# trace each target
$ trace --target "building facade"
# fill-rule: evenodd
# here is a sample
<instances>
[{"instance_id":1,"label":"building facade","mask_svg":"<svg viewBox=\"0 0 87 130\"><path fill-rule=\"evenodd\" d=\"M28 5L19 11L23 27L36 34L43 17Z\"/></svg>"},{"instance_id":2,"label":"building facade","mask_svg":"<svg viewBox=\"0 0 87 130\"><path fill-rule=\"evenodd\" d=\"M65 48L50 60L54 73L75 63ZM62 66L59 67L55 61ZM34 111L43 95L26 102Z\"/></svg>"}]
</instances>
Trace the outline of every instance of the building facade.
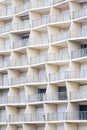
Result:
<instances>
[{"instance_id":1,"label":"building facade","mask_svg":"<svg viewBox=\"0 0 87 130\"><path fill-rule=\"evenodd\" d=\"M87 130L87 0L26 0L0 0L0 130Z\"/></svg>"}]
</instances>

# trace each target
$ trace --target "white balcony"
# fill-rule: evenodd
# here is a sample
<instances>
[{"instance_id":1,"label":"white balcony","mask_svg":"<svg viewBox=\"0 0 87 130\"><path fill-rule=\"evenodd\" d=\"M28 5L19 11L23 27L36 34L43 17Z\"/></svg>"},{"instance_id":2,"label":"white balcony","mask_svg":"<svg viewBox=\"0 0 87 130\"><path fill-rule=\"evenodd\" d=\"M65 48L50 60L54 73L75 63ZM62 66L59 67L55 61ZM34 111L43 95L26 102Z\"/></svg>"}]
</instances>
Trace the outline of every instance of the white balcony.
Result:
<instances>
[{"instance_id":1,"label":"white balcony","mask_svg":"<svg viewBox=\"0 0 87 130\"><path fill-rule=\"evenodd\" d=\"M2 26L0 30L0 35L6 33L10 33L11 29L12 31L12 26L10 22L9 24Z\"/></svg>"},{"instance_id":2,"label":"white balcony","mask_svg":"<svg viewBox=\"0 0 87 130\"><path fill-rule=\"evenodd\" d=\"M47 38L31 38L29 41L29 46L33 46L42 45L48 45L49 43L49 39Z\"/></svg>"},{"instance_id":3,"label":"white balcony","mask_svg":"<svg viewBox=\"0 0 87 130\"><path fill-rule=\"evenodd\" d=\"M9 121L10 123L19 122L42 122L46 121L45 114L43 113L39 113L41 114L30 114L16 115L9 115Z\"/></svg>"},{"instance_id":4,"label":"white balcony","mask_svg":"<svg viewBox=\"0 0 87 130\"><path fill-rule=\"evenodd\" d=\"M82 100L87 100L87 90L83 90L81 91L82 90L78 91L70 92L70 100L78 101L79 100L84 101Z\"/></svg>"},{"instance_id":5,"label":"white balcony","mask_svg":"<svg viewBox=\"0 0 87 130\"><path fill-rule=\"evenodd\" d=\"M50 82L55 81L59 81L68 79L77 80L75 79L82 80L80 79L85 80L87 79L87 70L83 70L81 71L67 71L56 73L50 74L49 77L49 81L52 81Z\"/></svg>"},{"instance_id":6,"label":"white balcony","mask_svg":"<svg viewBox=\"0 0 87 130\"><path fill-rule=\"evenodd\" d=\"M67 92L57 92L55 93L42 93L31 95L28 96L28 101L31 102L36 102L49 101L56 101L67 100Z\"/></svg>"},{"instance_id":7,"label":"white balcony","mask_svg":"<svg viewBox=\"0 0 87 130\"><path fill-rule=\"evenodd\" d=\"M51 40L52 44L54 42L59 42L64 40L68 40L69 36L69 31L64 31L60 33L58 33L51 35Z\"/></svg>"},{"instance_id":8,"label":"white balcony","mask_svg":"<svg viewBox=\"0 0 87 130\"><path fill-rule=\"evenodd\" d=\"M71 52L71 58L73 59L78 58L82 58L87 56L87 48L82 48L84 49L79 49Z\"/></svg>"},{"instance_id":9,"label":"white balcony","mask_svg":"<svg viewBox=\"0 0 87 130\"><path fill-rule=\"evenodd\" d=\"M54 23L59 22L57 23L63 22L67 22L68 20L68 23L70 19L71 19L69 10L67 13L61 14L60 15L56 14L50 16L50 20L49 21L50 23Z\"/></svg>"},{"instance_id":10,"label":"white balcony","mask_svg":"<svg viewBox=\"0 0 87 130\"><path fill-rule=\"evenodd\" d=\"M43 7L47 7L51 5L51 1L49 0L32 0L31 4L31 8L38 8Z\"/></svg>"},{"instance_id":11,"label":"white balcony","mask_svg":"<svg viewBox=\"0 0 87 130\"><path fill-rule=\"evenodd\" d=\"M30 22L29 21L25 22L26 21L19 23L13 23L12 26L12 31L21 31L30 30L31 28Z\"/></svg>"},{"instance_id":12,"label":"white balcony","mask_svg":"<svg viewBox=\"0 0 87 130\"><path fill-rule=\"evenodd\" d=\"M23 77L12 78L11 81L11 85L15 85L26 84L33 84L38 83L36 84L46 83L47 82L47 78L46 75L44 75L41 77L35 76L33 75L32 77L32 75L28 77L25 77L21 76Z\"/></svg>"},{"instance_id":13,"label":"white balcony","mask_svg":"<svg viewBox=\"0 0 87 130\"><path fill-rule=\"evenodd\" d=\"M29 10L31 6L31 2L27 0L26 2L25 2L21 5L16 6L14 9L14 13L20 13L28 10L28 8Z\"/></svg>"},{"instance_id":14,"label":"white balcony","mask_svg":"<svg viewBox=\"0 0 87 130\"><path fill-rule=\"evenodd\" d=\"M49 22L49 16L46 16L39 19L36 19L32 21L32 27L40 26L43 25L47 25Z\"/></svg>"},{"instance_id":15,"label":"white balcony","mask_svg":"<svg viewBox=\"0 0 87 130\"><path fill-rule=\"evenodd\" d=\"M13 15L13 8L11 7L7 8L6 8L2 10L1 8L0 12L0 17L8 17Z\"/></svg>"},{"instance_id":16,"label":"white balcony","mask_svg":"<svg viewBox=\"0 0 87 130\"><path fill-rule=\"evenodd\" d=\"M82 18L87 17L87 9L86 8L84 9L78 10L73 12L73 19Z\"/></svg>"},{"instance_id":17,"label":"white balcony","mask_svg":"<svg viewBox=\"0 0 87 130\"><path fill-rule=\"evenodd\" d=\"M22 47L26 47L28 43L28 38L24 38L26 39L18 40L13 42L13 49L22 48Z\"/></svg>"}]
</instances>

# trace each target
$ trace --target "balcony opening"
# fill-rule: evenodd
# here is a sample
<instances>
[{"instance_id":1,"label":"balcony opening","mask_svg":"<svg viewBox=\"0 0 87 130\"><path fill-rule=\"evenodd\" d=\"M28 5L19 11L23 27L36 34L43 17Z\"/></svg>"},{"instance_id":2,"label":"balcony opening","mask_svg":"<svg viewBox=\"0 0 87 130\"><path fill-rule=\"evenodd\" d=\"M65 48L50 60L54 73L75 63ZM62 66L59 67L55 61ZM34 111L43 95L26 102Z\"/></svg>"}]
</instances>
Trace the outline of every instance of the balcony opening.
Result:
<instances>
[{"instance_id":1,"label":"balcony opening","mask_svg":"<svg viewBox=\"0 0 87 130\"><path fill-rule=\"evenodd\" d=\"M67 90L66 92L66 87L58 87L58 93L59 91L58 96L59 101L60 100L64 100L65 99L66 101L67 97L67 92L66 94Z\"/></svg>"},{"instance_id":2,"label":"balcony opening","mask_svg":"<svg viewBox=\"0 0 87 130\"><path fill-rule=\"evenodd\" d=\"M38 88L38 101L43 101L44 97L45 92L46 94L46 89L44 88Z\"/></svg>"},{"instance_id":3,"label":"balcony opening","mask_svg":"<svg viewBox=\"0 0 87 130\"><path fill-rule=\"evenodd\" d=\"M87 105L79 105L79 119L82 120L87 120Z\"/></svg>"}]
</instances>

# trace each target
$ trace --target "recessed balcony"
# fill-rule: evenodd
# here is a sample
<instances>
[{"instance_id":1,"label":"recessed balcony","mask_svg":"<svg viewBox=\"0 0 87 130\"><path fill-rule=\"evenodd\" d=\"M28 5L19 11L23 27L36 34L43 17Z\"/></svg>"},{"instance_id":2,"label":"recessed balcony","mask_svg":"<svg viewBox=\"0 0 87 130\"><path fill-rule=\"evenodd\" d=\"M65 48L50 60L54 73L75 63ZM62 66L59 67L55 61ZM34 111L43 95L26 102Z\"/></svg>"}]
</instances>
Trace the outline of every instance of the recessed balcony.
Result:
<instances>
[{"instance_id":1,"label":"recessed balcony","mask_svg":"<svg viewBox=\"0 0 87 130\"><path fill-rule=\"evenodd\" d=\"M84 9L78 10L73 12L73 19L82 18L87 17L87 9L86 8Z\"/></svg>"},{"instance_id":2,"label":"recessed balcony","mask_svg":"<svg viewBox=\"0 0 87 130\"><path fill-rule=\"evenodd\" d=\"M42 122L46 121L46 118L44 113L39 113L41 114L30 114L16 115L9 115L9 121L10 123L17 122Z\"/></svg>"},{"instance_id":3,"label":"recessed balcony","mask_svg":"<svg viewBox=\"0 0 87 130\"><path fill-rule=\"evenodd\" d=\"M14 104L15 103L15 104L19 104L20 105L20 104L26 103L25 95L22 96L9 96L7 97L7 102L8 104ZM21 103L19 104L19 103Z\"/></svg>"},{"instance_id":4,"label":"recessed balcony","mask_svg":"<svg viewBox=\"0 0 87 130\"><path fill-rule=\"evenodd\" d=\"M10 67L24 67L28 66L28 61L25 59L22 60L21 57L19 60L15 59L11 60L9 66Z\"/></svg>"},{"instance_id":5,"label":"recessed balcony","mask_svg":"<svg viewBox=\"0 0 87 130\"><path fill-rule=\"evenodd\" d=\"M24 11L28 11L26 10L30 9L31 5L31 2L27 0L28 1L26 1L21 5L16 6L14 9L14 13L20 13Z\"/></svg>"},{"instance_id":6,"label":"recessed balcony","mask_svg":"<svg viewBox=\"0 0 87 130\"><path fill-rule=\"evenodd\" d=\"M51 5L51 1L49 0L39 0L41 1L37 0L32 0L31 5L32 10L34 8L47 7Z\"/></svg>"},{"instance_id":7,"label":"recessed balcony","mask_svg":"<svg viewBox=\"0 0 87 130\"><path fill-rule=\"evenodd\" d=\"M49 23L49 16L45 16L41 18L38 18L32 21L32 27L41 26L41 25L45 25Z\"/></svg>"},{"instance_id":8,"label":"recessed balcony","mask_svg":"<svg viewBox=\"0 0 87 130\"><path fill-rule=\"evenodd\" d=\"M0 17L8 17L13 15L13 8L11 7L7 8L6 8L2 10L1 8L0 12Z\"/></svg>"},{"instance_id":9,"label":"recessed balcony","mask_svg":"<svg viewBox=\"0 0 87 130\"><path fill-rule=\"evenodd\" d=\"M0 34L9 33L10 33L10 32L12 29L12 24L10 22L9 24L2 26L0 30Z\"/></svg>"},{"instance_id":10,"label":"recessed balcony","mask_svg":"<svg viewBox=\"0 0 87 130\"><path fill-rule=\"evenodd\" d=\"M69 36L69 31L65 31L65 32L58 33L51 35L51 40L52 44L54 42L59 42L64 40L68 40Z\"/></svg>"},{"instance_id":11,"label":"recessed balcony","mask_svg":"<svg viewBox=\"0 0 87 130\"><path fill-rule=\"evenodd\" d=\"M67 22L68 20L68 23L70 19L71 19L69 10L67 13L59 14L61 15L55 14L50 16L50 18L49 22L52 23L59 22L57 23L62 22Z\"/></svg>"},{"instance_id":12,"label":"recessed balcony","mask_svg":"<svg viewBox=\"0 0 87 130\"><path fill-rule=\"evenodd\" d=\"M32 75L28 77L25 77L21 76L23 77L13 78L11 80L11 85L15 85L26 84L33 84L38 83L36 84L46 83L47 82L47 78L46 75L41 76L43 77L33 76Z\"/></svg>"},{"instance_id":13,"label":"recessed balcony","mask_svg":"<svg viewBox=\"0 0 87 130\"><path fill-rule=\"evenodd\" d=\"M30 22L28 21L26 22L24 21L20 23L13 23L12 26L12 31L21 31L30 30L31 28Z\"/></svg>"},{"instance_id":14,"label":"recessed balcony","mask_svg":"<svg viewBox=\"0 0 87 130\"><path fill-rule=\"evenodd\" d=\"M70 92L70 100L75 100L75 101L79 100L83 100L81 101L86 100L87 100L87 90L83 90L81 91L82 90L78 91Z\"/></svg>"},{"instance_id":15,"label":"recessed balcony","mask_svg":"<svg viewBox=\"0 0 87 130\"><path fill-rule=\"evenodd\" d=\"M50 82L55 81L59 81L68 79L77 80L75 79L82 80L86 80L87 76L87 70L83 70L81 71L66 71L57 73L49 74L49 80Z\"/></svg>"},{"instance_id":16,"label":"recessed balcony","mask_svg":"<svg viewBox=\"0 0 87 130\"><path fill-rule=\"evenodd\" d=\"M85 57L87 56L87 48L82 48L84 49L79 49L71 52L71 57L72 59Z\"/></svg>"},{"instance_id":17,"label":"recessed balcony","mask_svg":"<svg viewBox=\"0 0 87 130\"><path fill-rule=\"evenodd\" d=\"M63 55L64 54L60 55L56 53L48 53L50 54L45 54L43 55L30 58L30 65L38 64L43 63L44 64L46 62L55 62L56 60L56 62L60 61L69 60L70 58L71 57L67 54Z\"/></svg>"},{"instance_id":18,"label":"recessed balcony","mask_svg":"<svg viewBox=\"0 0 87 130\"><path fill-rule=\"evenodd\" d=\"M41 46L45 45L49 45L49 39L47 38L31 38L29 42L29 46L35 46L40 45L38 46L43 45Z\"/></svg>"},{"instance_id":19,"label":"recessed balcony","mask_svg":"<svg viewBox=\"0 0 87 130\"><path fill-rule=\"evenodd\" d=\"M27 46L28 42L28 38L20 40L18 40L13 42L13 47L12 45L13 49L15 49L25 47Z\"/></svg>"},{"instance_id":20,"label":"recessed balcony","mask_svg":"<svg viewBox=\"0 0 87 130\"><path fill-rule=\"evenodd\" d=\"M54 101L67 100L67 92L57 92L55 93L42 93L31 95L28 96L28 101L31 102L36 102L49 101Z\"/></svg>"},{"instance_id":21,"label":"recessed balcony","mask_svg":"<svg viewBox=\"0 0 87 130\"><path fill-rule=\"evenodd\" d=\"M48 113L47 116L47 120L50 121L65 121L65 120L69 121L72 120L70 121L74 120L78 121L79 120L84 121L82 120L87 120L87 111L76 111L74 112L64 112L52 113Z\"/></svg>"},{"instance_id":22,"label":"recessed balcony","mask_svg":"<svg viewBox=\"0 0 87 130\"><path fill-rule=\"evenodd\" d=\"M82 39L87 38L87 30L86 29L84 30L80 29L78 30L79 29L70 31L70 38L72 38L79 39L77 38Z\"/></svg>"},{"instance_id":23,"label":"recessed balcony","mask_svg":"<svg viewBox=\"0 0 87 130\"><path fill-rule=\"evenodd\" d=\"M7 122L7 117L5 116L0 115L0 124L4 123L5 125Z\"/></svg>"}]
</instances>

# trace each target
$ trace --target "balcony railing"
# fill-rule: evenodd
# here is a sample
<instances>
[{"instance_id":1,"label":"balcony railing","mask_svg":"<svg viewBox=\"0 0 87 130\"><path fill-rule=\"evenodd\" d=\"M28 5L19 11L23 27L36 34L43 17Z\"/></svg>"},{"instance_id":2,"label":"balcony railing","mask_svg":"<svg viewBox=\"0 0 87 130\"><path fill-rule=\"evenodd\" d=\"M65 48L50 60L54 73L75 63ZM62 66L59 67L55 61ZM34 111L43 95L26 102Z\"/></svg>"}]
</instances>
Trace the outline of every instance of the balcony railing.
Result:
<instances>
[{"instance_id":1,"label":"balcony railing","mask_svg":"<svg viewBox=\"0 0 87 130\"><path fill-rule=\"evenodd\" d=\"M39 26L49 23L49 16L44 16L46 17L39 18L32 21L32 27Z\"/></svg>"},{"instance_id":2,"label":"balcony railing","mask_svg":"<svg viewBox=\"0 0 87 130\"><path fill-rule=\"evenodd\" d=\"M23 11L25 11L29 9L30 9L31 5L30 1L27 0L26 2L21 5L15 7L14 11L15 13L19 13Z\"/></svg>"},{"instance_id":3,"label":"balcony railing","mask_svg":"<svg viewBox=\"0 0 87 130\"><path fill-rule=\"evenodd\" d=\"M72 59L77 58L83 57L87 56L87 48L82 48L84 49L79 49L71 52L71 57Z\"/></svg>"},{"instance_id":4,"label":"balcony railing","mask_svg":"<svg viewBox=\"0 0 87 130\"><path fill-rule=\"evenodd\" d=\"M25 95L21 96L8 96L7 99L7 103L14 103L12 104L17 103L26 103Z\"/></svg>"},{"instance_id":5,"label":"balcony railing","mask_svg":"<svg viewBox=\"0 0 87 130\"><path fill-rule=\"evenodd\" d=\"M28 38L25 38L27 39L18 40L14 42L13 43L13 49L24 47L26 47L28 43Z\"/></svg>"},{"instance_id":6,"label":"balcony railing","mask_svg":"<svg viewBox=\"0 0 87 130\"><path fill-rule=\"evenodd\" d=\"M55 73L49 75L49 81L54 81L65 80L67 77L67 71L63 72Z\"/></svg>"},{"instance_id":7,"label":"balcony railing","mask_svg":"<svg viewBox=\"0 0 87 130\"><path fill-rule=\"evenodd\" d=\"M69 38L69 31L63 33L59 34L61 33L51 35L51 42L55 42L59 41L66 40Z\"/></svg>"},{"instance_id":8,"label":"balcony railing","mask_svg":"<svg viewBox=\"0 0 87 130\"><path fill-rule=\"evenodd\" d=\"M54 93L42 93L31 95L28 96L28 101L31 102L35 102L48 101L54 101L63 100L67 100L67 92L58 92Z\"/></svg>"},{"instance_id":9,"label":"balcony railing","mask_svg":"<svg viewBox=\"0 0 87 130\"><path fill-rule=\"evenodd\" d=\"M65 120L63 121L68 120L87 120L87 111L78 111L74 112L64 112L52 113L48 113L47 118L48 121L61 121Z\"/></svg>"},{"instance_id":10,"label":"balcony railing","mask_svg":"<svg viewBox=\"0 0 87 130\"><path fill-rule=\"evenodd\" d=\"M41 63L43 63L47 61L48 56L49 55L45 54L40 56L30 58L30 63L31 65Z\"/></svg>"},{"instance_id":11,"label":"balcony railing","mask_svg":"<svg viewBox=\"0 0 87 130\"><path fill-rule=\"evenodd\" d=\"M27 62L26 58L22 60L20 57L20 60L12 59L10 62L10 67L13 67L24 66L28 65L28 60Z\"/></svg>"},{"instance_id":12,"label":"balcony railing","mask_svg":"<svg viewBox=\"0 0 87 130\"><path fill-rule=\"evenodd\" d=\"M87 70L82 70L80 71L67 71L56 73L50 74L49 77L49 81L58 81L68 79L86 79L87 77Z\"/></svg>"},{"instance_id":13,"label":"balcony railing","mask_svg":"<svg viewBox=\"0 0 87 130\"><path fill-rule=\"evenodd\" d=\"M57 4L65 1L67 0L53 0L53 4Z\"/></svg>"},{"instance_id":14,"label":"balcony railing","mask_svg":"<svg viewBox=\"0 0 87 130\"><path fill-rule=\"evenodd\" d=\"M26 30L30 30L31 28L31 26L29 20L26 24L26 22L18 23L13 23L12 26L12 31L15 31L24 30L22 31Z\"/></svg>"},{"instance_id":15,"label":"balcony railing","mask_svg":"<svg viewBox=\"0 0 87 130\"><path fill-rule=\"evenodd\" d=\"M73 12L73 19L79 18L87 16L87 9L86 8L84 9L78 10Z\"/></svg>"},{"instance_id":16,"label":"balcony railing","mask_svg":"<svg viewBox=\"0 0 87 130\"><path fill-rule=\"evenodd\" d=\"M9 60L6 60L5 62L4 60L0 66L0 68L5 68L9 67Z\"/></svg>"},{"instance_id":17,"label":"balcony railing","mask_svg":"<svg viewBox=\"0 0 87 130\"><path fill-rule=\"evenodd\" d=\"M87 30L85 29L86 30L79 29L81 30L74 30L70 31L70 38L78 38L87 37Z\"/></svg>"},{"instance_id":18,"label":"balcony railing","mask_svg":"<svg viewBox=\"0 0 87 130\"><path fill-rule=\"evenodd\" d=\"M61 14L60 15L56 14L50 16L50 21L49 19L50 23L60 22L67 21L71 19L70 16L70 12L68 11L67 13Z\"/></svg>"},{"instance_id":19,"label":"balcony railing","mask_svg":"<svg viewBox=\"0 0 87 130\"><path fill-rule=\"evenodd\" d=\"M12 25L10 24L6 25L4 25L4 26L0 28L0 34L6 33L11 31L12 29Z\"/></svg>"},{"instance_id":20,"label":"balcony railing","mask_svg":"<svg viewBox=\"0 0 87 130\"><path fill-rule=\"evenodd\" d=\"M6 16L4 17L9 16L13 15L13 8L11 7L8 9L4 9L2 10L1 8L0 13L0 17L3 17Z\"/></svg>"},{"instance_id":21,"label":"balcony railing","mask_svg":"<svg viewBox=\"0 0 87 130\"><path fill-rule=\"evenodd\" d=\"M7 97L0 97L0 106L2 104L6 104L7 102Z\"/></svg>"},{"instance_id":22,"label":"balcony railing","mask_svg":"<svg viewBox=\"0 0 87 130\"><path fill-rule=\"evenodd\" d=\"M78 91L70 92L70 100L87 100L87 90L81 90L83 91Z\"/></svg>"},{"instance_id":23,"label":"balcony railing","mask_svg":"<svg viewBox=\"0 0 87 130\"><path fill-rule=\"evenodd\" d=\"M36 45L45 45L49 44L49 40L48 37L46 38L31 38L29 42L29 46Z\"/></svg>"},{"instance_id":24,"label":"balcony railing","mask_svg":"<svg viewBox=\"0 0 87 130\"><path fill-rule=\"evenodd\" d=\"M0 123L7 123L7 120L6 116L4 116L0 115Z\"/></svg>"},{"instance_id":25,"label":"balcony railing","mask_svg":"<svg viewBox=\"0 0 87 130\"><path fill-rule=\"evenodd\" d=\"M50 0L32 0L31 4L31 8L37 8L50 6L51 4Z\"/></svg>"},{"instance_id":26,"label":"balcony railing","mask_svg":"<svg viewBox=\"0 0 87 130\"><path fill-rule=\"evenodd\" d=\"M44 113L39 113L41 114L29 114L15 115L9 115L9 122L42 122L46 120L45 115Z\"/></svg>"},{"instance_id":27,"label":"balcony railing","mask_svg":"<svg viewBox=\"0 0 87 130\"><path fill-rule=\"evenodd\" d=\"M22 75L22 77L14 78L11 79L11 85L16 85L30 83L42 83L47 82L47 78L46 75L44 75L40 77L36 76L32 76L26 77L27 76L23 77Z\"/></svg>"}]
</instances>

